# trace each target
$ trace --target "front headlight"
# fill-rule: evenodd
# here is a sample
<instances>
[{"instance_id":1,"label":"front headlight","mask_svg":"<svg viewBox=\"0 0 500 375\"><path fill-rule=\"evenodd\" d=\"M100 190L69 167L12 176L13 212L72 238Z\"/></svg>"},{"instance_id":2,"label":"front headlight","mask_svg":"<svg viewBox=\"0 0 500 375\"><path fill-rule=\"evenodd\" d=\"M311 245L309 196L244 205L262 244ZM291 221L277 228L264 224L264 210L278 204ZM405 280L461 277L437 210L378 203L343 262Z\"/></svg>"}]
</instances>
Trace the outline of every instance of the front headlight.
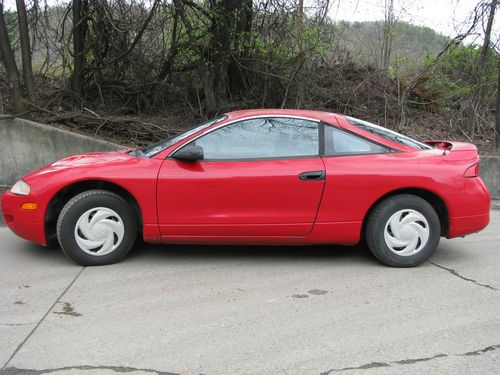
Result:
<instances>
[{"instance_id":1,"label":"front headlight","mask_svg":"<svg viewBox=\"0 0 500 375\"><path fill-rule=\"evenodd\" d=\"M29 195L30 191L30 187L27 183L22 180L20 180L16 182L11 189L11 193L13 194L26 196Z\"/></svg>"}]
</instances>

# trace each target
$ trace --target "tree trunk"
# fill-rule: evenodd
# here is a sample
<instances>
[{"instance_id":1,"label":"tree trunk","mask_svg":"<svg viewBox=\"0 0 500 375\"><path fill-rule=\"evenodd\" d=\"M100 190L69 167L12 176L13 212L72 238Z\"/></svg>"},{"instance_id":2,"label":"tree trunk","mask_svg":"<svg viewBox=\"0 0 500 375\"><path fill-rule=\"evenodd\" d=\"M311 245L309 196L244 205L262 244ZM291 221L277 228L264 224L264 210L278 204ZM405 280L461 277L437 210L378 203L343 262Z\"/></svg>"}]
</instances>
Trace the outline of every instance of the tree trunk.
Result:
<instances>
[{"instance_id":1,"label":"tree trunk","mask_svg":"<svg viewBox=\"0 0 500 375\"><path fill-rule=\"evenodd\" d=\"M305 60L303 35L304 33L304 0L299 0L299 6L297 14L297 38L298 56L296 72L297 88L296 103L296 108L300 108L304 102L305 92L303 70Z\"/></svg>"},{"instance_id":2,"label":"tree trunk","mask_svg":"<svg viewBox=\"0 0 500 375\"><path fill-rule=\"evenodd\" d=\"M87 22L88 0L74 0L72 9L73 23L73 60L74 64L72 78L72 90L79 96L83 95L84 79L83 75L86 63L85 42L85 38L87 27Z\"/></svg>"},{"instance_id":3,"label":"tree trunk","mask_svg":"<svg viewBox=\"0 0 500 375\"><path fill-rule=\"evenodd\" d=\"M25 3L24 0L16 0L20 39L21 46L22 62L24 83L28 99L33 102L36 97L36 91L33 73L32 69L31 52L30 40L29 36L28 23Z\"/></svg>"},{"instance_id":4,"label":"tree trunk","mask_svg":"<svg viewBox=\"0 0 500 375\"><path fill-rule=\"evenodd\" d=\"M389 69L392 49L393 30L395 18L394 13L394 0L386 0L385 7L385 17L383 29L382 53L381 60L381 67L385 70Z\"/></svg>"},{"instance_id":5,"label":"tree trunk","mask_svg":"<svg viewBox=\"0 0 500 375\"><path fill-rule=\"evenodd\" d=\"M227 69L228 81L228 85L231 95L244 96L248 93L248 82L247 71L242 70L241 66L247 66L252 38L251 33L252 29L253 11L253 4L252 0L240 0L235 28L236 32L234 33L235 37L239 39L238 44L243 45L244 46L233 53L233 59L229 61Z\"/></svg>"},{"instance_id":6,"label":"tree trunk","mask_svg":"<svg viewBox=\"0 0 500 375\"><path fill-rule=\"evenodd\" d=\"M498 0L492 0L490 4L490 8L488 17L487 26L485 31L485 35L481 52L479 63L480 71L484 70L484 66L489 52L492 28L495 14L496 8L498 4Z\"/></svg>"},{"instance_id":7,"label":"tree trunk","mask_svg":"<svg viewBox=\"0 0 500 375\"><path fill-rule=\"evenodd\" d=\"M195 63L197 73L202 84L205 100L206 112L210 115L217 113L217 98L214 89L213 69L211 65L206 66L203 60L198 58ZM193 28L189 18L186 16L183 0L173 0L174 6L175 6L180 18L186 29L189 42L193 45L198 44L194 36ZM200 57L202 56L201 50L199 58Z\"/></svg>"},{"instance_id":8,"label":"tree trunk","mask_svg":"<svg viewBox=\"0 0 500 375\"><path fill-rule=\"evenodd\" d=\"M245 35L244 31L250 31L252 9L250 0L211 0L209 13L210 25L208 32L210 36L210 43L201 45L195 37L190 18L186 16L184 6L191 6L188 1L174 0L174 4L179 13L180 18L185 27L189 41L194 46L199 46L198 51L199 57L196 61L196 69L203 87L206 111L210 115L216 114L222 105L227 99L228 89L230 82L229 72L231 60L233 56L234 47Z\"/></svg>"},{"instance_id":9,"label":"tree trunk","mask_svg":"<svg viewBox=\"0 0 500 375\"><path fill-rule=\"evenodd\" d=\"M175 7L173 18L173 24L172 28L170 48L169 49L168 54L163 64L160 72L158 76L158 80L161 81L165 79L166 77L170 76L172 68L173 67L175 58L177 54L178 34L178 28L179 10Z\"/></svg>"},{"instance_id":10,"label":"tree trunk","mask_svg":"<svg viewBox=\"0 0 500 375\"><path fill-rule=\"evenodd\" d=\"M497 93L496 104L495 125L496 130L495 143L495 148L496 154L500 156L500 57L497 57L498 73L498 82Z\"/></svg>"},{"instance_id":11,"label":"tree trunk","mask_svg":"<svg viewBox=\"0 0 500 375\"><path fill-rule=\"evenodd\" d=\"M24 106L22 102L22 91L20 83L19 74L14 55L11 46L5 22L3 6L3 1L0 1L0 53L6 73L6 77L8 82L11 100L11 109L14 114L18 114L24 111Z\"/></svg>"},{"instance_id":12,"label":"tree trunk","mask_svg":"<svg viewBox=\"0 0 500 375\"><path fill-rule=\"evenodd\" d=\"M473 102L473 110L472 117L468 131L470 138L474 139L478 123L478 114L484 102L484 92L483 88L484 80L484 71L490 49L491 34L496 8L498 4L498 0L491 0L488 17L483 44L476 71L477 84L474 91Z\"/></svg>"}]
</instances>

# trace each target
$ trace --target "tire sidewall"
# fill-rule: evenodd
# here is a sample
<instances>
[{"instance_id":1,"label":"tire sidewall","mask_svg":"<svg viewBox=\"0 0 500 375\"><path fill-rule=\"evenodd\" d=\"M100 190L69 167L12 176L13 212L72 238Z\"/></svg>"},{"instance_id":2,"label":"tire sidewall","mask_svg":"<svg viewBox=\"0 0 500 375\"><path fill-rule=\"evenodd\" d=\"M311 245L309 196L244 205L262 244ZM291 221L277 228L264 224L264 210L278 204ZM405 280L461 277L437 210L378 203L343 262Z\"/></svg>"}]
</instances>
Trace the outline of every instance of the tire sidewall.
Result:
<instances>
[{"instance_id":1,"label":"tire sidewall","mask_svg":"<svg viewBox=\"0 0 500 375\"><path fill-rule=\"evenodd\" d=\"M405 194L389 198L377 207L368 225L367 232L367 240L372 253L384 264L395 267L411 267L416 266L422 263L430 257L436 249L440 239L441 233L441 224L438 215L432 206L422 198L412 195ZM384 236L385 228L390 217L395 213L405 209L411 209L416 211L423 215L426 219L429 227L429 238L426 244L417 254L409 256L401 256L394 253L390 250L385 241Z\"/></svg>"},{"instance_id":2,"label":"tire sidewall","mask_svg":"<svg viewBox=\"0 0 500 375\"><path fill-rule=\"evenodd\" d=\"M79 264L84 265L102 265L114 263L120 260L127 255L135 241L137 228L137 224L135 216L129 204L119 196L110 192L95 190L85 192L76 196L68 202L61 212L58 224L58 239L62 249L66 255ZM76 224L81 215L87 211L97 207L106 207L116 212L120 217L124 226L124 236L120 244L115 250L108 254L100 256L95 256L85 253L76 242L74 233Z\"/></svg>"}]
</instances>

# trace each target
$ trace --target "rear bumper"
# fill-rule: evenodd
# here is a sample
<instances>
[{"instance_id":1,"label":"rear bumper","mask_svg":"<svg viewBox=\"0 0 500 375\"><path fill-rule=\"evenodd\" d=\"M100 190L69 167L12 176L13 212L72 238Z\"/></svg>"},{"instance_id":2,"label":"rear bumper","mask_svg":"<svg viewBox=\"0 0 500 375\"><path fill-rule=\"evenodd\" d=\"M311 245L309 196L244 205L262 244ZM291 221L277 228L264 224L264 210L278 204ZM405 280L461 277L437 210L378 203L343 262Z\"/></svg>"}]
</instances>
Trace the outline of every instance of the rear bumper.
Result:
<instances>
[{"instance_id":1,"label":"rear bumper","mask_svg":"<svg viewBox=\"0 0 500 375\"><path fill-rule=\"evenodd\" d=\"M32 241L46 247L47 243L45 236L44 216L42 212L42 206L34 196L18 196L6 191L1 198L1 205L4 218L5 221L10 230L20 237ZM29 202L38 204L38 208L35 210L22 210L21 205Z\"/></svg>"},{"instance_id":2,"label":"rear bumper","mask_svg":"<svg viewBox=\"0 0 500 375\"><path fill-rule=\"evenodd\" d=\"M489 224L490 218L490 208L491 198L488 190L481 178L468 178L464 179L464 189L462 193L454 197L453 204L450 208L449 229L446 237L449 238L463 236L477 232L483 229Z\"/></svg>"},{"instance_id":3,"label":"rear bumper","mask_svg":"<svg viewBox=\"0 0 500 375\"><path fill-rule=\"evenodd\" d=\"M452 238L462 236L478 232L483 229L489 224L490 218L489 211L487 214L470 216L460 217L456 217L450 218L450 225L448 235L445 237Z\"/></svg>"}]
</instances>

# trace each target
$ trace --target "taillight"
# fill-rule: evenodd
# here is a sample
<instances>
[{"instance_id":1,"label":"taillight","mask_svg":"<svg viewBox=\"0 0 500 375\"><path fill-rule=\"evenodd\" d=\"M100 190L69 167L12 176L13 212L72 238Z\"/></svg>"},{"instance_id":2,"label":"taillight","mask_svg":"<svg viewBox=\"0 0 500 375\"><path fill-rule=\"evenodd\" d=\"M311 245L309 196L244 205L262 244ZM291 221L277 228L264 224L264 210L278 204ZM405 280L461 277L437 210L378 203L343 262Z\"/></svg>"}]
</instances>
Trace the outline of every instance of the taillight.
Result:
<instances>
[{"instance_id":1,"label":"taillight","mask_svg":"<svg viewBox=\"0 0 500 375\"><path fill-rule=\"evenodd\" d=\"M464 177L467 178L478 177L479 173L479 163L475 163L467 168L464 173Z\"/></svg>"}]
</instances>

